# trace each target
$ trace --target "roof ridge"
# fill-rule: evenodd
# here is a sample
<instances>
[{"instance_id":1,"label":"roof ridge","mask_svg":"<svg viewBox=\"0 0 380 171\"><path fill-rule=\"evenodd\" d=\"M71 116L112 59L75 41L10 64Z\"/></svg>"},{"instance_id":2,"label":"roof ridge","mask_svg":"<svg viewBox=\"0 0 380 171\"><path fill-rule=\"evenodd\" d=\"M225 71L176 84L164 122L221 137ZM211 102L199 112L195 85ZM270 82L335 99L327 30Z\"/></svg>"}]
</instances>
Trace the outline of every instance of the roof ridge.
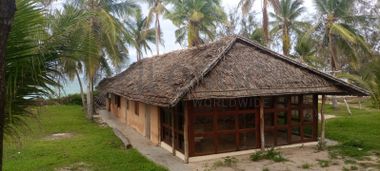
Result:
<instances>
[{"instance_id":1,"label":"roof ridge","mask_svg":"<svg viewBox=\"0 0 380 171\"><path fill-rule=\"evenodd\" d=\"M348 83L333 76L329 74L323 72L304 64L298 62L286 56L273 51L268 48L254 42L253 41L243 37L237 35L237 39L239 39L256 47L278 58L291 63L295 65L305 69L325 78L329 79L331 81L335 81L341 84L350 88L352 88L365 94L369 95L370 93L366 90L360 87L353 84Z\"/></svg>"},{"instance_id":2,"label":"roof ridge","mask_svg":"<svg viewBox=\"0 0 380 171\"><path fill-rule=\"evenodd\" d=\"M215 59L208 65L205 68L199 75L199 76L192 79L189 84L184 87L182 91L178 93L178 95L174 98L170 104L173 106L174 105L185 95L189 92L192 87L196 85L199 81L201 81L203 77L213 69L219 62L222 58L233 46L236 42L238 38L237 34L230 37L233 37L230 41L224 48L219 54L218 52L218 57Z\"/></svg>"}]
</instances>

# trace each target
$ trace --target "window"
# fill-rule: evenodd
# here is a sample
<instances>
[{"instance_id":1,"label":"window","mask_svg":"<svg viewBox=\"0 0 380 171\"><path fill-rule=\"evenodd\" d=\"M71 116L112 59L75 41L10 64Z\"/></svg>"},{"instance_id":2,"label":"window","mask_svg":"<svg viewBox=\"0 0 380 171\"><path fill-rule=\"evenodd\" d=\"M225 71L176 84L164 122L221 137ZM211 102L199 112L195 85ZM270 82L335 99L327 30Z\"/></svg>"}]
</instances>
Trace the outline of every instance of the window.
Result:
<instances>
[{"instance_id":1,"label":"window","mask_svg":"<svg viewBox=\"0 0 380 171\"><path fill-rule=\"evenodd\" d=\"M135 101L134 104L134 111L136 112L133 112L137 115L139 115L139 102Z\"/></svg>"},{"instance_id":2,"label":"window","mask_svg":"<svg viewBox=\"0 0 380 171\"><path fill-rule=\"evenodd\" d=\"M121 101L121 97L117 95L115 95L115 105L116 103L117 107L120 107Z\"/></svg>"}]
</instances>

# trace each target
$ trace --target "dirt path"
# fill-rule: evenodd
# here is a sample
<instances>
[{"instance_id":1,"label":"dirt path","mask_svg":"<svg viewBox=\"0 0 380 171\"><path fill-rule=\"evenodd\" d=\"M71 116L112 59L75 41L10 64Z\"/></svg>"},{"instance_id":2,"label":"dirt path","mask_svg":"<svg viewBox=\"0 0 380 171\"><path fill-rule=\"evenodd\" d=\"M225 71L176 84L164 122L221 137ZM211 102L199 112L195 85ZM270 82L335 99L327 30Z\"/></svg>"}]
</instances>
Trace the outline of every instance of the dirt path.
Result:
<instances>
[{"instance_id":1,"label":"dirt path","mask_svg":"<svg viewBox=\"0 0 380 171\"><path fill-rule=\"evenodd\" d=\"M288 161L282 162L276 162L268 160L255 161L251 161L249 155L244 155L235 157L238 162L231 164L233 165L226 168L225 159L214 160L195 163L191 163L193 170L204 171L218 170L219 171L261 171L265 170L270 171L289 171L302 170L321 171L319 170L328 171L355 170L379 170L380 161L378 157L375 157L371 159L366 159L366 161L357 161L350 159L336 158L332 158L327 151L318 151L313 147L304 147L300 148L296 148L282 149L279 150ZM363 165L362 162L367 163L371 163L374 165Z\"/></svg>"}]
</instances>

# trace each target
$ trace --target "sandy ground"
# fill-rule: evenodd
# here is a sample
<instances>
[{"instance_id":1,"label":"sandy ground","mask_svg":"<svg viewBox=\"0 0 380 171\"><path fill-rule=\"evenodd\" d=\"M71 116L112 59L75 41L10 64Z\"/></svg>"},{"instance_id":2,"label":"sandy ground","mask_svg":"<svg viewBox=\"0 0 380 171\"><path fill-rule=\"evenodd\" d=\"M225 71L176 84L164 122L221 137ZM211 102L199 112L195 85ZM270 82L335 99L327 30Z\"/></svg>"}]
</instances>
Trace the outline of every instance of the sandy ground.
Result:
<instances>
[{"instance_id":1,"label":"sandy ground","mask_svg":"<svg viewBox=\"0 0 380 171\"><path fill-rule=\"evenodd\" d=\"M279 150L288 161L275 163L275 162L270 160L252 161L249 159L249 155L236 156L237 162L231 166L228 167L219 163L223 163L224 159L213 160L194 163L190 163L190 164L194 171L209 171L213 170L222 171L261 171L265 170L270 171L287 171L304 170L321 171L319 170L328 171L335 171L350 170L363 170L368 171L375 170L380 170L380 161L379 157L373 156L369 157L362 161L356 161L352 159L344 158L346 159L340 158L332 159L329 155L327 151L317 151L315 147L299 147L295 148L281 149ZM321 162L322 163L328 163L327 166L322 166Z\"/></svg>"}]
</instances>

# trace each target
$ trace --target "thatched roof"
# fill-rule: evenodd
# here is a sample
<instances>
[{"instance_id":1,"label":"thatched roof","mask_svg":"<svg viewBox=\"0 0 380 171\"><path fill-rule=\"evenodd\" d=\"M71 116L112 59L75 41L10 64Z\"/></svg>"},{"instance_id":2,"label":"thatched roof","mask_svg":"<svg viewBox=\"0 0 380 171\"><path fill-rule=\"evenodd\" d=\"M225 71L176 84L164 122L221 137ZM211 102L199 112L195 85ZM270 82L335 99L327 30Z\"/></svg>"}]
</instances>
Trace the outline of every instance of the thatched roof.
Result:
<instances>
[{"instance_id":1,"label":"thatched roof","mask_svg":"<svg viewBox=\"0 0 380 171\"><path fill-rule=\"evenodd\" d=\"M268 96L292 94L326 94L367 96L368 92L361 88L347 83L315 69L309 67L270 50L247 39L238 36L234 36L221 39L212 43L188 49L176 51L151 58L147 58L132 64L128 69L116 76L102 81L98 87L101 91L111 93L123 96L128 99L160 106L174 106L180 99L189 100L216 98L232 98L256 96Z\"/></svg>"}]
</instances>

